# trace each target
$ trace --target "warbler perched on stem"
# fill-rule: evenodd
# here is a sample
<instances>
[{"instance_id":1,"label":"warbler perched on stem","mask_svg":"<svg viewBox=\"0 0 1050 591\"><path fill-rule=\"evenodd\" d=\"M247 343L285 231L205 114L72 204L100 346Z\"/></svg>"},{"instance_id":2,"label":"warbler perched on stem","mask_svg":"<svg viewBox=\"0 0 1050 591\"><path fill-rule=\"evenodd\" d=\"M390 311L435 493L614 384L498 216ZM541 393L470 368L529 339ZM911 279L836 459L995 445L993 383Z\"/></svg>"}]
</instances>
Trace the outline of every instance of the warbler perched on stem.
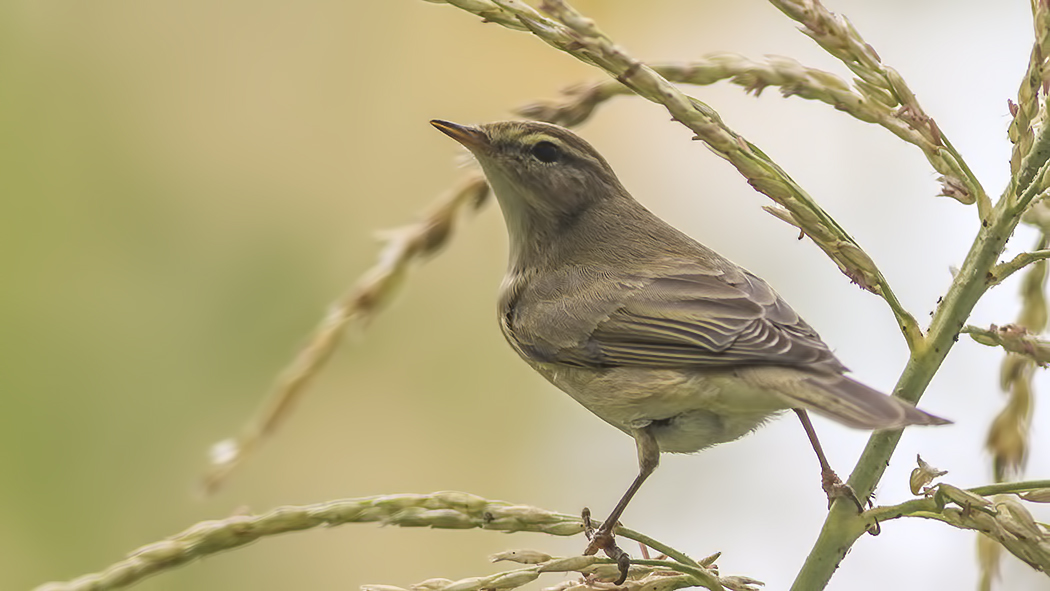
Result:
<instances>
[{"instance_id":1,"label":"warbler perched on stem","mask_svg":"<svg viewBox=\"0 0 1050 591\"><path fill-rule=\"evenodd\" d=\"M499 294L499 321L503 334L517 353L538 372L600 418L636 439L640 472L607 519L592 535L587 554L603 550L621 561L621 583L629 560L614 544L613 529L630 500L658 464L660 452L689 453L742 437L786 409L796 412L817 454L828 499L847 495L862 509L860 501L829 467L806 411L811 411L851 427L873 430L948 423L854 380L817 334L767 283L667 224L632 198L603 157L585 141L565 128L547 123L512 121L470 126L434 119L431 124L473 152L499 202L509 234L509 266Z\"/></svg>"}]
</instances>

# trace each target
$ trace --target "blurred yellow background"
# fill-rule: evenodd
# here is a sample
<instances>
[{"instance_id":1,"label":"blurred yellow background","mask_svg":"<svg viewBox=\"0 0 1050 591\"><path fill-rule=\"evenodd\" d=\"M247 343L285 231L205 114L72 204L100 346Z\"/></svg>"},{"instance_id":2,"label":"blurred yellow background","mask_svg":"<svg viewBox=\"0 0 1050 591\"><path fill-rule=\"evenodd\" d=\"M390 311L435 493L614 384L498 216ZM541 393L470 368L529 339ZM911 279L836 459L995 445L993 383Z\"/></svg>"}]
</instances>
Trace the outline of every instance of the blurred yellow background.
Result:
<instances>
[{"instance_id":1,"label":"blurred yellow background","mask_svg":"<svg viewBox=\"0 0 1050 591\"><path fill-rule=\"evenodd\" d=\"M532 374L503 342L494 320L494 296L505 262L505 234L494 203L458 229L448 250L412 274L397 302L366 329L351 335L280 432L213 498L193 495L209 445L236 432L328 306L378 255L375 231L406 223L457 177L455 144L426 124L433 117L468 123L508 118L512 108L601 74L521 33L510 32L459 10L418 1L170 2L12 0L0 5L0 574L0 589L21 589L102 569L131 550L207 518L344 497L453 489L574 513L586 504L605 515L635 473L634 444ZM767 202L656 106L619 98L581 129L641 201L695 237L768 280L817 328L862 381L889 390L907 357L886 306L854 287L807 241L759 208ZM755 99L728 85L690 90L785 167L869 250L915 315L924 318L946 286L975 229L976 212L936 195L935 176L916 149L821 105L779 98L774 88ZM785 419L742 441L691 457L668 457L624 518L625 523L699 557L722 550L721 569L786 588L807 552L825 513L816 464L798 424ZM905 78L994 195L1007 175L1006 100L1014 95L1031 46L1026 3L830 1ZM476 531L423 531L350 525L274 538L147 580L138 589L352 589L369 582L406 586L431 577L459 578L495 572L484 557L506 548L537 547L558 555L579 552L584 541ZM588 1L576 4L640 59L682 61L716 51L785 55L846 75L843 69L767 3L667 0L642 3ZM964 487L989 481L983 431L1001 402L996 375L1000 354L963 339L921 405L957 425L907 433L878 497L889 504L907 498L907 474L917 451ZM933 523L895 522L856 546L831 585L832 590L970 588L974 582L973 537ZM848 474L867 436L820 421L817 426L840 473ZM974 321L1006 323L1016 315L1016 282L990 293ZM1030 475L1050 477L1047 401L1039 396ZM1046 580L1008 558L1004 589L1048 589ZM1028 248L1033 235L1024 233L1011 248Z\"/></svg>"}]
</instances>

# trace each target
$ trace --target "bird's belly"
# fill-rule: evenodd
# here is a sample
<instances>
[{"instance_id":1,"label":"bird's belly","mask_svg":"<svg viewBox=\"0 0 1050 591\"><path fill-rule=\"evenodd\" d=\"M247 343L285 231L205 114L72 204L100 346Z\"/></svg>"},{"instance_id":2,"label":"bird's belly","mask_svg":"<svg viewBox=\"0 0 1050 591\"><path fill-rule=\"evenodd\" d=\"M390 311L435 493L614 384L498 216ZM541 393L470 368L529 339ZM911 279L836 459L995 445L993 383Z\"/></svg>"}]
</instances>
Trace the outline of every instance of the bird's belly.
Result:
<instances>
[{"instance_id":1,"label":"bird's belly","mask_svg":"<svg viewBox=\"0 0 1050 591\"><path fill-rule=\"evenodd\" d=\"M734 440L752 431L789 406L783 399L768 390L749 383L732 370L704 371L665 369L619 368L597 370L542 364L535 364L536 369L550 381L602 419L629 434L634 429L649 426L660 446L661 451L680 453L694 452L716 444Z\"/></svg>"}]
</instances>

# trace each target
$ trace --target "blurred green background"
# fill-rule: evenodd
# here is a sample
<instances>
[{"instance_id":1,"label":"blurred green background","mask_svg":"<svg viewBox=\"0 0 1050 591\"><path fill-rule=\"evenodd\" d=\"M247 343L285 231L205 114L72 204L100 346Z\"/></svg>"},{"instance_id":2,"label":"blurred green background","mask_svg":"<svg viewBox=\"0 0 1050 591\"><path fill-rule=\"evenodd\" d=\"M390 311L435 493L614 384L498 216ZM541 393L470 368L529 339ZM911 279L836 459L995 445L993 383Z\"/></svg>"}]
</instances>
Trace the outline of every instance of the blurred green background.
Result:
<instances>
[{"instance_id":1,"label":"blurred green background","mask_svg":"<svg viewBox=\"0 0 1050 591\"><path fill-rule=\"evenodd\" d=\"M376 231L406 223L457 177L455 144L426 124L433 117L471 123L510 117L510 108L601 75L524 34L510 32L455 9L418 1L170 2L10 0L0 8L0 589L22 589L99 570L133 549L202 520L286 504L387 493L454 489L573 513L585 505L604 515L635 473L634 444L532 374L503 342L494 320L494 297L506 257L502 219L491 205L457 231L449 249L414 273L396 303L365 330L351 334L284 428L213 498L193 494L210 444L237 431L328 306L377 257ZM823 335L862 381L889 390L907 355L889 313L877 299L852 287L813 245L759 209L766 201L656 106L620 98L580 130L602 151L641 201L689 233L770 281ZM975 229L976 213L947 199L935 199L935 177L916 149L820 105L778 98L774 88L757 99L724 85L692 91L775 158L869 249L914 314L924 317L947 285ZM800 428L785 419L744 440L694 457L667 457L624 521L696 556L723 550L722 572L762 578L773 589L786 587L808 550L825 513L816 466ZM1006 99L1014 95L1031 46L1026 3L829 1L830 8L847 14L888 63L897 67L994 195L1007 179ZM458 578L489 573L488 553L518 546L575 554L584 542L477 531L419 531L359 525L278 537L150 579L138 589L352 589L369 582L406 586L430 577ZM844 71L767 3L666 0L643 3L588 1L577 4L640 59L681 61L715 51L787 55L844 75ZM963 340L923 401L924 408L957 421L955 427L908 432L879 493L885 503L906 499L906 479L917 451L961 486L989 481L982 434L1001 401L995 381L999 354ZM832 589L969 588L974 581L973 537L932 523L887 523L883 537L861 540L832 583ZM822 421L817 426L839 471L847 474L867 437ZM1005 323L1016 315L1015 284L994 291L974 320ZM1046 404L1037 409L1030 474L1050 476ZM1047 589L1046 580L1008 559L1003 589ZM1027 232L1011 246L1024 249L1033 239Z\"/></svg>"}]
</instances>

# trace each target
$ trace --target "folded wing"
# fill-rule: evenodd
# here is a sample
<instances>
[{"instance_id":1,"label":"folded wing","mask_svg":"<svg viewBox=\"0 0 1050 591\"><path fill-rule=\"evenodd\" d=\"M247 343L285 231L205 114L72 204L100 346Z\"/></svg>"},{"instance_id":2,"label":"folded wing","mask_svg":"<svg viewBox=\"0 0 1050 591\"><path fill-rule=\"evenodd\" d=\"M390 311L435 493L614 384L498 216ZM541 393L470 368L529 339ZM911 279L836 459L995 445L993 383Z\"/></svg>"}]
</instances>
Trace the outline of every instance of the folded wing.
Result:
<instances>
[{"instance_id":1,"label":"folded wing","mask_svg":"<svg viewBox=\"0 0 1050 591\"><path fill-rule=\"evenodd\" d=\"M528 309L515 310L509 321L509 337L516 338L545 361L589 367L641 366L656 367L764 365L821 366L837 374L845 370L818 336L764 281L744 271L733 269L718 273L686 272L655 277L635 276L625 280L602 279L613 274L587 273L578 269L571 278L564 273L550 279L557 285L547 289L537 285L543 297L532 297Z\"/></svg>"},{"instance_id":2,"label":"folded wing","mask_svg":"<svg viewBox=\"0 0 1050 591\"><path fill-rule=\"evenodd\" d=\"M518 352L533 361L599 369L617 367L688 368L704 369L751 368L749 375L763 382L768 375L769 388L799 408L807 408L853 427L872 429L895 428L910 424L941 424L946 422L842 375L846 370L819 337L764 281L736 267L713 272L691 270L615 279L616 274L576 268L545 276L545 283L533 284L527 306L511 306L505 317L504 331ZM777 367L799 371L769 371Z\"/></svg>"}]
</instances>

